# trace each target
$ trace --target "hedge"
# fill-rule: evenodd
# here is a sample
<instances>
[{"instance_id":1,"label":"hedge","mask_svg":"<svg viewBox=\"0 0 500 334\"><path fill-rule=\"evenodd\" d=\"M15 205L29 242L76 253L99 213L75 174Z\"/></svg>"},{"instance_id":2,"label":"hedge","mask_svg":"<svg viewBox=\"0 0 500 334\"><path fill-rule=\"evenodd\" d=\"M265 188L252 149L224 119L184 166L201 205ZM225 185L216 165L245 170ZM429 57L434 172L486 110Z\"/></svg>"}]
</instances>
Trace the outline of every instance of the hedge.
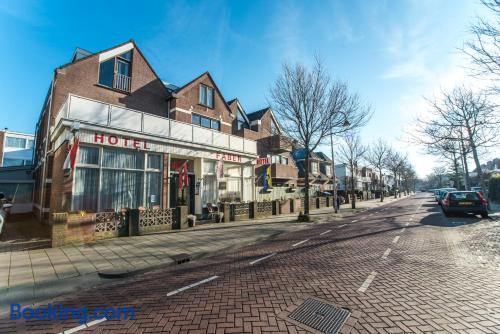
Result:
<instances>
[{"instance_id":1,"label":"hedge","mask_svg":"<svg viewBox=\"0 0 500 334\"><path fill-rule=\"evenodd\" d=\"M489 190L488 195L489 193L489 199L492 201L499 202L500 200L500 174L496 174L496 175L491 176L489 180Z\"/></svg>"}]
</instances>

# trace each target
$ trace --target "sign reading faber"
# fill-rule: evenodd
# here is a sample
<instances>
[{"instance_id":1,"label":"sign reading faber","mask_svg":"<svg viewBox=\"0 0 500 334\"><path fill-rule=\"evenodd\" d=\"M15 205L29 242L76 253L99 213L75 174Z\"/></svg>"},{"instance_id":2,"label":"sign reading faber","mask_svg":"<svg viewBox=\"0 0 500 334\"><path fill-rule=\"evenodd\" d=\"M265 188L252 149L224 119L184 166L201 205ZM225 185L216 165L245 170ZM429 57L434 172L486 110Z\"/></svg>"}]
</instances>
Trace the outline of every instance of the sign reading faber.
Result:
<instances>
[{"instance_id":1,"label":"sign reading faber","mask_svg":"<svg viewBox=\"0 0 500 334\"><path fill-rule=\"evenodd\" d=\"M125 137L118 136L114 135L110 135L99 133L94 133L94 143L99 144L104 144L114 146L139 149L150 150L149 144L146 140L142 140Z\"/></svg>"},{"instance_id":2,"label":"sign reading faber","mask_svg":"<svg viewBox=\"0 0 500 334\"><path fill-rule=\"evenodd\" d=\"M220 153L216 153L215 156L216 156L216 160L218 160L222 159L224 161L242 162L241 156L233 154Z\"/></svg>"}]
</instances>

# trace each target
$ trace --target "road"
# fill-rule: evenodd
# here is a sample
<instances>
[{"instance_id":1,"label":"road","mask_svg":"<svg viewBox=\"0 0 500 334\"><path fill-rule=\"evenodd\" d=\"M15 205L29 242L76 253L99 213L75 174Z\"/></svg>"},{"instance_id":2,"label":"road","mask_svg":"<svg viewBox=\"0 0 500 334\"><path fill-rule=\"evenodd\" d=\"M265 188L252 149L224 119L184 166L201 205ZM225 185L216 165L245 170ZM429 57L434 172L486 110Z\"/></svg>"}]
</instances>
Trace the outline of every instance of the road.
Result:
<instances>
[{"instance_id":1,"label":"road","mask_svg":"<svg viewBox=\"0 0 500 334\"><path fill-rule=\"evenodd\" d=\"M229 253L132 277L59 298L50 302L68 307L135 307L135 320L109 320L81 326L77 333L145 333L154 332L177 333L310 333L305 327L287 316L306 298L315 298L349 310L350 314L342 332L362 333L500 333L500 221L467 217L445 218L428 194L420 194L339 220L292 233ZM0 332L57 333L80 326L74 321L32 321L0 319Z\"/></svg>"}]
</instances>

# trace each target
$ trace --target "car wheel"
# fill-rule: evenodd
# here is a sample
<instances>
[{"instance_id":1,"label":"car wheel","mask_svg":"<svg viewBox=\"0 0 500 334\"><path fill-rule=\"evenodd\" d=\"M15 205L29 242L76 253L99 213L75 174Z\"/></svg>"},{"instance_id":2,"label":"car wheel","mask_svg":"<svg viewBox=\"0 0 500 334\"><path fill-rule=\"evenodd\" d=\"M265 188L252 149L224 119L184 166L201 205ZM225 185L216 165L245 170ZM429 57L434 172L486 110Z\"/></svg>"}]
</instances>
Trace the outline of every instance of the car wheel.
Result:
<instances>
[{"instance_id":1,"label":"car wheel","mask_svg":"<svg viewBox=\"0 0 500 334\"><path fill-rule=\"evenodd\" d=\"M488 218L488 212L482 212L481 215L482 218Z\"/></svg>"}]
</instances>

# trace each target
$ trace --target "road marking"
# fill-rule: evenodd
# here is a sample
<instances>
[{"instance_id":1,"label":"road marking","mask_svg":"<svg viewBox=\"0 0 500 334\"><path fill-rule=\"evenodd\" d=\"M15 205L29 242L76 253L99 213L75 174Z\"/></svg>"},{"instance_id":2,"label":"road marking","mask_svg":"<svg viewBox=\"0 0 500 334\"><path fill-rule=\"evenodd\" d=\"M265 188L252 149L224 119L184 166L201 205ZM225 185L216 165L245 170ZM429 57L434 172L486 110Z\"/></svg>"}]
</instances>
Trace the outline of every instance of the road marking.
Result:
<instances>
[{"instance_id":1,"label":"road marking","mask_svg":"<svg viewBox=\"0 0 500 334\"><path fill-rule=\"evenodd\" d=\"M252 265L259 262L264 260L277 254L276 252L274 253L272 253L263 257L250 262L251 266Z\"/></svg>"},{"instance_id":2,"label":"road marking","mask_svg":"<svg viewBox=\"0 0 500 334\"><path fill-rule=\"evenodd\" d=\"M167 297L174 295L178 293L189 289L200 285L205 283L209 282L218 278L218 276L213 276L195 283L189 285L167 293Z\"/></svg>"},{"instance_id":3,"label":"road marking","mask_svg":"<svg viewBox=\"0 0 500 334\"><path fill-rule=\"evenodd\" d=\"M295 247L308 241L309 241L309 239L305 239L307 240L304 240L292 245L292 247Z\"/></svg>"},{"instance_id":4,"label":"road marking","mask_svg":"<svg viewBox=\"0 0 500 334\"><path fill-rule=\"evenodd\" d=\"M359 289L357 290L360 292L365 292L368 288L371 283L374 279L377 274L374 270L367 278L363 283Z\"/></svg>"},{"instance_id":5,"label":"road marking","mask_svg":"<svg viewBox=\"0 0 500 334\"><path fill-rule=\"evenodd\" d=\"M402 233L404 233L406 229L406 227L402 229L401 232Z\"/></svg>"},{"instance_id":6,"label":"road marking","mask_svg":"<svg viewBox=\"0 0 500 334\"><path fill-rule=\"evenodd\" d=\"M323 235L328 233L332 231L330 230L328 230L323 232L319 235Z\"/></svg>"},{"instance_id":7,"label":"road marking","mask_svg":"<svg viewBox=\"0 0 500 334\"><path fill-rule=\"evenodd\" d=\"M69 334L74 333L81 330L85 329L102 322L107 320L107 318L103 317L105 318L98 319L90 322L64 331L59 334Z\"/></svg>"},{"instance_id":8,"label":"road marking","mask_svg":"<svg viewBox=\"0 0 500 334\"><path fill-rule=\"evenodd\" d=\"M358 221L359 220L354 220L350 223L354 223Z\"/></svg>"},{"instance_id":9,"label":"road marking","mask_svg":"<svg viewBox=\"0 0 500 334\"><path fill-rule=\"evenodd\" d=\"M401 236L397 236L393 239L393 243L397 243L400 237Z\"/></svg>"},{"instance_id":10,"label":"road marking","mask_svg":"<svg viewBox=\"0 0 500 334\"><path fill-rule=\"evenodd\" d=\"M342 224L344 225L340 225L339 228L345 227L347 224Z\"/></svg>"},{"instance_id":11,"label":"road marking","mask_svg":"<svg viewBox=\"0 0 500 334\"><path fill-rule=\"evenodd\" d=\"M391 252L391 248L388 248L384 253L382 257L382 259L386 259L390 253Z\"/></svg>"},{"instance_id":12,"label":"road marking","mask_svg":"<svg viewBox=\"0 0 500 334\"><path fill-rule=\"evenodd\" d=\"M405 226L409 226L410 223L408 221Z\"/></svg>"}]
</instances>

